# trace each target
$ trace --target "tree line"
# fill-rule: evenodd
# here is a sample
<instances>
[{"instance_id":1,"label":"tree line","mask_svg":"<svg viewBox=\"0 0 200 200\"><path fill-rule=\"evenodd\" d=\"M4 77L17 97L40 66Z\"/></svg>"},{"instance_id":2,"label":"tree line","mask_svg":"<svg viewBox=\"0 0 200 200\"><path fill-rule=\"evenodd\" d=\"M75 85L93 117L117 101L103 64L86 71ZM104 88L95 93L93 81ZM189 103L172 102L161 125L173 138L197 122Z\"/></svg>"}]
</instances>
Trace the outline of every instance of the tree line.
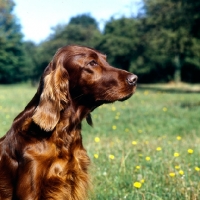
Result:
<instances>
[{"instance_id":1,"label":"tree line","mask_svg":"<svg viewBox=\"0 0 200 200\"><path fill-rule=\"evenodd\" d=\"M51 60L57 49L63 46L71 44L75 44L87 46L97 49L107 55L109 63L116 67L124 69L133 72L139 76L139 82L142 83L168 82L173 81L177 82L181 81L193 83L200 82L200 1L192 0L143 0L143 6L136 17L123 17L116 19L112 17L105 24L104 29L100 31L97 20L89 14L83 14L72 17L68 24L59 24L52 29L52 33L43 41L39 44L36 44L32 41L23 41L20 24L13 12L15 4L12 0L0 0L0 83L4 84L30 80L33 81L38 81L44 69Z\"/></svg>"}]
</instances>

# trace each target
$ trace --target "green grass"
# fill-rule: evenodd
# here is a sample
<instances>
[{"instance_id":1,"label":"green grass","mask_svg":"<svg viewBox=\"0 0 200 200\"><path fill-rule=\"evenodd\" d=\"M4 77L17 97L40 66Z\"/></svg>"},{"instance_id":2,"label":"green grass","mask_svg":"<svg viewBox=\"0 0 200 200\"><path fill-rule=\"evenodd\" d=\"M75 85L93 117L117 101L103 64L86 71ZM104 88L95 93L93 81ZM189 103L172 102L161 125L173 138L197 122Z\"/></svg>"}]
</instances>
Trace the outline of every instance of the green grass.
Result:
<instances>
[{"instance_id":1,"label":"green grass","mask_svg":"<svg viewBox=\"0 0 200 200\"><path fill-rule=\"evenodd\" d=\"M146 89L139 88L134 96L130 99L124 102L118 102L101 106L92 113L94 127L92 128L84 122L82 131L84 143L92 162L90 171L93 181L93 187L90 196L90 200L120 200L124 199L133 200L200 200L200 101L200 97L199 93L186 93L182 90L175 93L170 91L164 92L160 87L152 88ZM9 128L13 119L24 107L35 93L36 89L25 85L17 85L13 86L0 86L0 132L3 136ZM140 188L136 188L132 185L136 182L141 183ZM174 153L179 153L178 157L174 157ZM170 177L170 173L175 173L174 177ZM194 150L188 154L188 149ZM148 156L151 160L145 160Z\"/></svg>"}]
</instances>

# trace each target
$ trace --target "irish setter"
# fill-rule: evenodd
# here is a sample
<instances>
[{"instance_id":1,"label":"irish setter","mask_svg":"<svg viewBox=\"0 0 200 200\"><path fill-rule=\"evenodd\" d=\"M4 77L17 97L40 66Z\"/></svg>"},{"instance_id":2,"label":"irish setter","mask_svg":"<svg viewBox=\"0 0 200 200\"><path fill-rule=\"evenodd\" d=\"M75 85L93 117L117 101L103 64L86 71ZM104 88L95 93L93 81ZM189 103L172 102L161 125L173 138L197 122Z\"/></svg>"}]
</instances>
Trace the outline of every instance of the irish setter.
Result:
<instances>
[{"instance_id":1,"label":"irish setter","mask_svg":"<svg viewBox=\"0 0 200 200\"><path fill-rule=\"evenodd\" d=\"M104 103L110 103L118 100L121 101L127 99L134 93L136 86L137 76L126 71L111 67L106 61L106 56L95 50L87 47L75 46L67 46L59 49L43 73L37 92L22 112L15 118L11 127L5 136L0 139L0 200L44 200L48 199L55 200L82 200L87 198L87 191L89 184L88 168L90 161L84 148L82 143L81 128L81 122L85 117L89 124L92 124L90 112Z\"/></svg>"}]
</instances>

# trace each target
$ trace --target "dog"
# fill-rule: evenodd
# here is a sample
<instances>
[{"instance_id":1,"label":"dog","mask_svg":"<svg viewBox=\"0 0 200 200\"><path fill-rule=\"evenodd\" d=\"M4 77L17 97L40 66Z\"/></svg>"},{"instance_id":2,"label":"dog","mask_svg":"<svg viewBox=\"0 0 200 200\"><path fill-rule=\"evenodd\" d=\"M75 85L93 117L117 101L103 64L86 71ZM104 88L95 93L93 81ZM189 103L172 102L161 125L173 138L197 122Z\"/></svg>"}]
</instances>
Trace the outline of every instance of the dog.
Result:
<instances>
[{"instance_id":1,"label":"dog","mask_svg":"<svg viewBox=\"0 0 200 200\"><path fill-rule=\"evenodd\" d=\"M87 47L73 45L69 45L59 49L45 70L42 76L36 93L32 99L21 113L15 118L11 127L4 137L0 138L0 200L44 200L49 199L54 200L83 200L87 198L88 189L90 181L88 171L90 160L82 143L81 128L81 123L84 117L91 126L92 122L90 113L99 106L105 103L111 103L117 101L123 101L129 98L135 92L137 81L137 76L124 70L118 69L109 65L105 55L91 48Z\"/></svg>"}]
</instances>

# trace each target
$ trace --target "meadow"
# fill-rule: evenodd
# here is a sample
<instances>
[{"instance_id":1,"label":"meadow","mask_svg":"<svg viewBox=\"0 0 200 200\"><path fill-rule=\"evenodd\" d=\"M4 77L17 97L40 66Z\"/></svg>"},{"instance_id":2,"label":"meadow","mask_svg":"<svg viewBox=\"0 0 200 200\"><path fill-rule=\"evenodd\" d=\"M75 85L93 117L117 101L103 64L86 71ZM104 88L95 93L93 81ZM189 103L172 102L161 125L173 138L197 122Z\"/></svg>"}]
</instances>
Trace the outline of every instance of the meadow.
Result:
<instances>
[{"instance_id":1,"label":"meadow","mask_svg":"<svg viewBox=\"0 0 200 200\"><path fill-rule=\"evenodd\" d=\"M167 88L153 87L139 87L134 95L127 101L104 105L95 110L92 114L94 127L90 127L84 120L82 134L85 147L91 159L92 164L90 170L92 181L92 187L89 200L120 200L124 199L131 200L200 200L200 96L199 92L190 92L181 88L178 91ZM0 135L3 136L9 128L13 119L26 105L30 100L36 91L36 88L24 84L20 85L0 86Z\"/></svg>"}]
</instances>

